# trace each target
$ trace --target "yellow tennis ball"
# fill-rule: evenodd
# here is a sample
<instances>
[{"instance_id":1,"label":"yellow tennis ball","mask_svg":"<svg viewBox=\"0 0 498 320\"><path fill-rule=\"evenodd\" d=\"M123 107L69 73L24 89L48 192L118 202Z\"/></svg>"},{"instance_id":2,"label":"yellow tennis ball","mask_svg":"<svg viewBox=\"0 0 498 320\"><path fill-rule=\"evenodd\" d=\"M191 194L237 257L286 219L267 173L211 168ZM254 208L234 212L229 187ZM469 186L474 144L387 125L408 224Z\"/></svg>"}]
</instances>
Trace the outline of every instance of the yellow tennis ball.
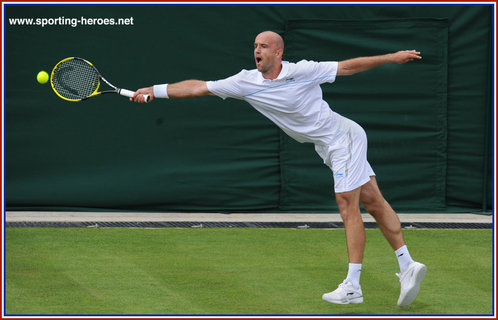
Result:
<instances>
[{"instance_id":1,"label":"yellow tennis ball","mask_svg":"<svg viewBox=\"0 0 498 320\"><path fill-rule=\"evenodd\" d=\"M47 72L43 71L40 71L37 75L37 80L40 84L44 84L49 81L49 76Z\"/></svg>"}]
</instances>

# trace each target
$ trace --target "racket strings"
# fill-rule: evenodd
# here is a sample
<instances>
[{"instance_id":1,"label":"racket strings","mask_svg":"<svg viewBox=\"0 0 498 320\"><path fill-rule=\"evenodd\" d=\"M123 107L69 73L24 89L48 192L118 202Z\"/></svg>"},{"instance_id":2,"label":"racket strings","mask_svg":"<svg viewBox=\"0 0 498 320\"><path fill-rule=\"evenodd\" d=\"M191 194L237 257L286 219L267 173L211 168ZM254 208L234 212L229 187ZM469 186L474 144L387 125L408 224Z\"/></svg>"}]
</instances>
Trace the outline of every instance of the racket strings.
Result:
<instances>
[{"instance_id":1,"label":"racket strings","mask_svg":"<svg viewBox=\"0 0 498 320\"><path fill-rule=\"evenodd\" d=\"M74 59L74 58L62 62L55 68L52 77L52 82L54 90L61 96L67 99L76 100L80 100L88 97L97 91L100 83L99 80L99 74L89 63L81 59Z\"/></svg>"}]
</instances>

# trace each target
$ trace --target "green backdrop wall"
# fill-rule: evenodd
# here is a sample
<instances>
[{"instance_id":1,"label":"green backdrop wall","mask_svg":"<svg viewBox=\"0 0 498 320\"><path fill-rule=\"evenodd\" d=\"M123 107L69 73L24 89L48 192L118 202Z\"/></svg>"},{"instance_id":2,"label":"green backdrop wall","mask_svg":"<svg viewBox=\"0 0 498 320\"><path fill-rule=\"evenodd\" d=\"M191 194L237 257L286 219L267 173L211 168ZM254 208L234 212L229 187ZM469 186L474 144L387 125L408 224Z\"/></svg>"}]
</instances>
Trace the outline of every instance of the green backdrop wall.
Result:
<instances>
[{"instance_id":1,"label":"green backdrop wall","mask_svg":"<svg viewBox=\"0 0 498 320\"><path fill-rule=\"evenodd\" d=\"M5 5L5 95L4 99L5 197L7 209L145 210L164 211L283 211L336 212L332 175L309 144L300 144L290 139L269 121L244 102L210 97L182 100L157 100L147 105L133 104L123 97L108 95L77 103L63 101L54 94L49 85L39 85L34 78L39 70L50 71L60 59L70 56L83 57L93 62L105 77L116 85L130 89L191 78L209 80L224 78L244 69L254 69L252 50L255 34L265 30L280 31L286 42L285 59L295 62L301 60L338 60L414 48L422 52L423 60L404 65L387 65L350 77L341 77L333 84L323 85L324 96L334 110L360 123L369 136L369 158L385 196L398 212L458 212L490 210L493 198L492 106L493 6L479 5L151 5ZM69 25L70 19L90 19L127 18L129 25ZM19 25L17 18L41 19L52 25Z\"/></svg>"}]
</instances>

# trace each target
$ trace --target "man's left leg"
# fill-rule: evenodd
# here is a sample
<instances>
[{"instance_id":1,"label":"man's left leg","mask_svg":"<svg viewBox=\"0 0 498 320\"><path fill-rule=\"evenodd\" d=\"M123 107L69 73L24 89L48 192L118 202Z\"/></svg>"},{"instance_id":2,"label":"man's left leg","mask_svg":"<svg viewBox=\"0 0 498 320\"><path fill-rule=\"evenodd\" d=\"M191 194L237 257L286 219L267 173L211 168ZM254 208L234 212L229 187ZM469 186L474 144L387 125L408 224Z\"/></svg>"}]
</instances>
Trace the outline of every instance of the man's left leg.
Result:
<instances>
[{"instance_id":1,"label":"man's left leg","mask_svg":"<svg viewBox=\"0 0 498 320\"><path fill-rule=\"evenodd\" d=\"M402 232L400 220L395 212L389 204L384 198L378 186L375 176L372 176L369 182L362 186L360 196L360 201L366 210L368 212L374 217L378 225L384 236L394 250L398 249L405 245L404 237Z\"/></svg>"},{"instance_id":2,"label":"man's left leg","mask_svg":"<svg viewBox=\"0 0 498 320\"><path fill-rule=\"evenodd\" d=\"M427 270L426 266L412 259L406 245L402 231L400 221L396 213L382 195L376 181L376 177L372 176L370 181L361 188L360 201L368 212L374 217L379 227L387 240L395 251L400 267L400 273L396 275L400 278L401 286L401 292L398 301L398 305L403 307L411 304L418 294L422 280L425 276Z\"/></svg>"}]
</instances>

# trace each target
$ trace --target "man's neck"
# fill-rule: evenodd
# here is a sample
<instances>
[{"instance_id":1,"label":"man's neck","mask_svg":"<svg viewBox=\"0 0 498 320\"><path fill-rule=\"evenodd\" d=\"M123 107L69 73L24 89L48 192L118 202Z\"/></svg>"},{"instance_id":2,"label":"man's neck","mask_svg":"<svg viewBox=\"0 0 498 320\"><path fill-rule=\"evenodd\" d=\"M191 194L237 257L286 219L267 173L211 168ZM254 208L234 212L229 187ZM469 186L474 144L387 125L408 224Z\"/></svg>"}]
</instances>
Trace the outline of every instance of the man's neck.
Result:
<instances>
[{"instance_id":1,"label":"man's neck","mask_svg":"<svg viewBox=\"0 0 498 320\"><path fill-rule=\"evenodd\" d=\"M271 70L263 74L262 73L264 79L272 80L276 79L279 75L282 69L282 63L280 62L281 63L277 66L279 67L274 68Z\"/></svg>"}]
</instances>

